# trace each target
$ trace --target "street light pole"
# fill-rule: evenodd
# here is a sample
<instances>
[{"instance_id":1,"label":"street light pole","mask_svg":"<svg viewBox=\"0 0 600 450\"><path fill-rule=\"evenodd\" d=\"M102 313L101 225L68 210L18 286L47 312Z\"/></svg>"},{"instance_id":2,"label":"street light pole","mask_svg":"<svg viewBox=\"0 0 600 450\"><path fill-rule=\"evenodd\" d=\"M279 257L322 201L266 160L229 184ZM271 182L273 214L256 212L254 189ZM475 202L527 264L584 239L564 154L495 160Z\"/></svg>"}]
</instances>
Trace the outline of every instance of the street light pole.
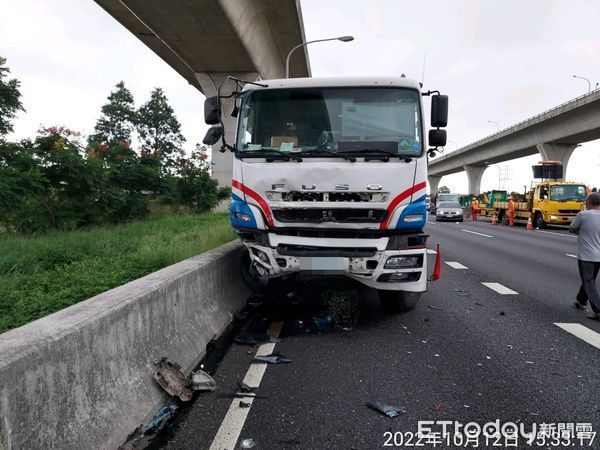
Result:
<instances>
[{"instance_id":1,"label":"street light pole","mask_svg":"<svg viewBox=\"0 0 600 450\"><path fill-rule=\"evenodd\" d=\"M588 93L592 92L591 91L591 84L590 80L584 77L579 76L575 75L574 75L571 77L585 80L588 84Z\"/></svg>"},{"instance_id":2,"label":"street light pole","mask_svg":"<svg viewBox=\"0 0 600 450\"><path fill-rule=\"evenodd\" d=\"M489 120L486 122L495 124L497 128L497 133L499 130L499 125L498 123L494 121Z\"/></svg>"},{"instance_id":3,"label":"street light pole","mask_svg":"<svg viewBox=\"0 0 600 450\"><path fill-rule=\"evenodd\" d=\"M344 42L349 42L354 40L354 36L343 36L339 37L322 39L304 42L292 48L289 52L286 59L286 74L285 79L289 78L289 63L292 53L297 49L312 43L338 40Z\"/></svg>"}]
</instances>

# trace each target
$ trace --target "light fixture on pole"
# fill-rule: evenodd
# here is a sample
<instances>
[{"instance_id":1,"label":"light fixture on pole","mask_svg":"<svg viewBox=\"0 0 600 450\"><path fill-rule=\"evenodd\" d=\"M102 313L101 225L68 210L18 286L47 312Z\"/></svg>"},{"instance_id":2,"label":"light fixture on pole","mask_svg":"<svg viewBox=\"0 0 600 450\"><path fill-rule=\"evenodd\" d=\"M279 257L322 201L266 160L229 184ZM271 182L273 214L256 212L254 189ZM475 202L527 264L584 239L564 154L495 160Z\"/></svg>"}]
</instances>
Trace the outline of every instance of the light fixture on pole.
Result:
<instances>
[{"instance_id":1,"label":"light fixture on pole","mask_svg":"<svg viewBox=\"0 0 600 450\"><path fill-rule=\"evenodd\" d=\"M588 84L588 93L592 92L591 91L591 82L587 78L575 75L574 75L571 77L585 80Z\"/></svg>"},{"instance_id":2,"label":"light fixture on pole","mask_svg":"<svg viewBox=\"0 0 600 450\"><path fill-rule=\"evenodd\" d=\"M486 121L489 123L491 123L495 124L497 128L497 133L499 130L499 124L497 122L490 120Z\"/></svg>"},{"instance_id":3,"label":"light fixture on pole","mask_svg":"<svg viewBox=\"0 0 600 450\"><path fill-rule=\"evenodd\" d=\"M322 39L305 42L298 45L291 49L288 54L286 60L286 74L285 78L289 78L289 64L290 58L293 52L297 49L312 43L338 40L344 42L349 42L354 40L354 36L343 36L339 37Z\"/></svg>"}]
</instances>

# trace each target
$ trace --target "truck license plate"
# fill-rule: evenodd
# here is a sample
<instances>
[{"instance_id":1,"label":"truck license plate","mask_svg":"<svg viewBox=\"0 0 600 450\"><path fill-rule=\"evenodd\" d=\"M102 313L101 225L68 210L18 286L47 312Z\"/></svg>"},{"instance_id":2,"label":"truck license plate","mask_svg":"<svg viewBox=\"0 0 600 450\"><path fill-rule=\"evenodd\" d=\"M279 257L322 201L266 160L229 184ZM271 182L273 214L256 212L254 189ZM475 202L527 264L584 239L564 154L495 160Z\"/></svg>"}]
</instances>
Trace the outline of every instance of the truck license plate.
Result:
<instances>
[{"instance_id":1,"label":"truck license plate","mask_svg":"<svg viewBox=\"0 0 600 450\"><path fill-rule=\"evenodd\" d=\"M300 257L300 270L305 271L317 271L340 272L344 272L348 265L346 258L338 257Z\"/></svg>"}]
</instances>

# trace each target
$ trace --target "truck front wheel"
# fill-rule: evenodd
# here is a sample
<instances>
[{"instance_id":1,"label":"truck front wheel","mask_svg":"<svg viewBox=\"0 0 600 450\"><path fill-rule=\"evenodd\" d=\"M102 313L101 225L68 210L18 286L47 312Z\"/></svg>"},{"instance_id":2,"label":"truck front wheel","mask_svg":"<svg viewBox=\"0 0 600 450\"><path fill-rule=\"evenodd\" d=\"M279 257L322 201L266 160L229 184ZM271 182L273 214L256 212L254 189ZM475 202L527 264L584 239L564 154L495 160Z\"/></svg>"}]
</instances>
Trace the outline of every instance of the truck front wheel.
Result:
<instances>
[{"instance_id":1,"label":"truck front wheel","mask_svg":"<svg viewBox=\"0 0 600 450\"><path fill-rule=\"evenodd\" d=\"M378 290L379 299L386 311L392 313L402 313L410 311L416 306L421 296L422 292L392 291L388 290Z\"/></svg>"},{"instance_id":2,"label":"truck front wheel","mask_svg":"<svg viewBox=\"0 0 600 450\"><path fill-rule=\"evenodd\" d=\"M541 213L539 211L535 214L533 222L533 226L540 229L545 228L546 224Z\"/></svg>"}]
</instances>

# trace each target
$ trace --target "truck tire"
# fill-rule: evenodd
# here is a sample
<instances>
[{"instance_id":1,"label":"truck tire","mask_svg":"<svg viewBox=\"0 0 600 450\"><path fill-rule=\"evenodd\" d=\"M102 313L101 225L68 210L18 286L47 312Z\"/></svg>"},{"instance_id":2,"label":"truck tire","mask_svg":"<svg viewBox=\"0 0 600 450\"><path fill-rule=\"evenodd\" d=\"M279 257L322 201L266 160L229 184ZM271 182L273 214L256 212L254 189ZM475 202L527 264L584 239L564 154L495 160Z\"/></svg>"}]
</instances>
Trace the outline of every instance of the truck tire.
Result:
<instances>
[{"instance_id":1,"label":"truck tire","mask_svg":"<svg viewBox=\"0 0 600 450\"><path fill-rule=\"evenodd\" d=\"M533 220L533 224L534 228L537 228L541 229L546 227L546 224L541 213L539 212L540 211L536 212Z\"/></svg>"},{"instance_id":2,"label":"truck tire","mask_svg":"<svg viewBox=\"0 0 600 450\"><path fill-rule=\"evenodd\" d=\"M420 292L392 291L388 290L377 290L382 305L387 312L394 313L404 313L412 310L418 302L422 293Z\"/></svg>"}]
</instances>

